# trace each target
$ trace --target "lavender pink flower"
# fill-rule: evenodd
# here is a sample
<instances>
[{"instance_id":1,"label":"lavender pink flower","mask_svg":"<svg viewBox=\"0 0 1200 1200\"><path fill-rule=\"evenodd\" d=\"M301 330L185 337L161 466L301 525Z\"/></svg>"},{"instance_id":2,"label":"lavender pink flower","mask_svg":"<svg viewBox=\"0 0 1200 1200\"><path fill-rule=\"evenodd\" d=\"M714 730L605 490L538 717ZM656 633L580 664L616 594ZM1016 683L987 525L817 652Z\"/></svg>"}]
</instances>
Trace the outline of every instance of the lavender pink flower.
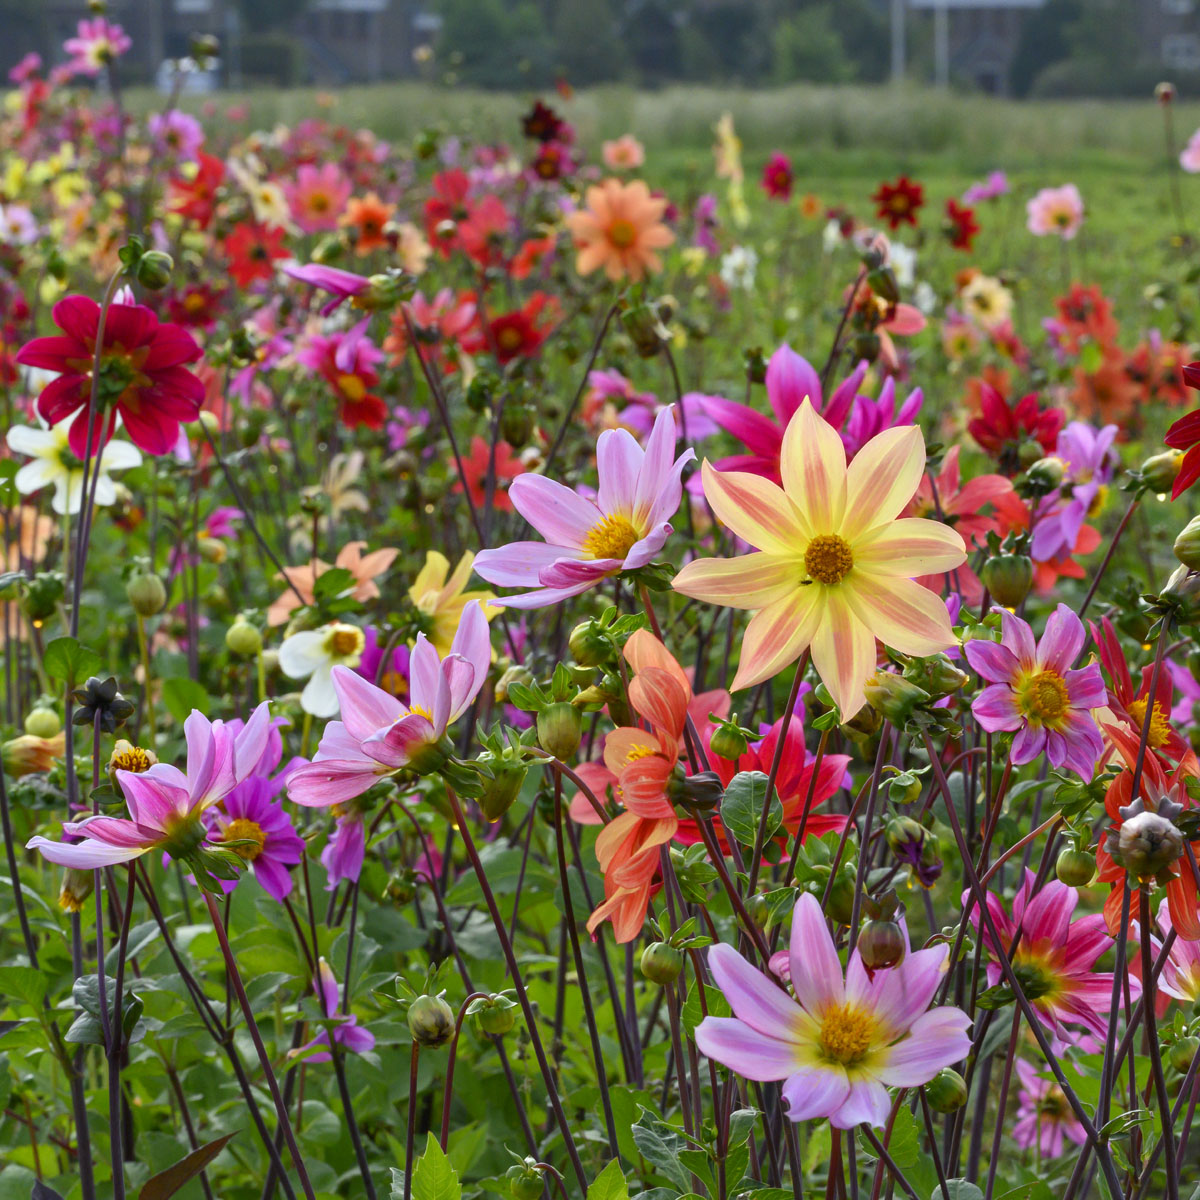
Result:
<instances>
[{"instance_id":1,"label":"lavender pink flower","mask_svg":"<svg viewBox=\"0 0 1200 1200\"><path fill-rule=\"evenodd\" d=\"M333 1042L352 1053L361 1054L369 1052L375 1046L375 1037L370 1031L360 1026L355 1015L342 1013L338 982L326 960L321 957L314 986L326 1026L310 1041L288 1055L306 1055L306 1062L330 1062L331 1055L327 1050L309 1053L315 1046L330 1047L331 1030Z\"/></svg>"},{"instance_id":2,"label":"lavender pink flower","mask_svg":"<svg viewBox=\"0 0 1200 1200\"><path fill-rule=\"evenodd\" d=\"M1023 1149L1037 1148L1042 1158L1053 1159L1062 1155L1066 1138L1079 1147L1087 1142L1086 1131L1076 1117L1060 1087L1052 1080L1039 1075L1033 1065L1024 1060L1017 1060L1016 1071L1019 1083L1017 1119L1012 1126L1012 1135L1016 1144Z\"/></svg>"}]
</instances>

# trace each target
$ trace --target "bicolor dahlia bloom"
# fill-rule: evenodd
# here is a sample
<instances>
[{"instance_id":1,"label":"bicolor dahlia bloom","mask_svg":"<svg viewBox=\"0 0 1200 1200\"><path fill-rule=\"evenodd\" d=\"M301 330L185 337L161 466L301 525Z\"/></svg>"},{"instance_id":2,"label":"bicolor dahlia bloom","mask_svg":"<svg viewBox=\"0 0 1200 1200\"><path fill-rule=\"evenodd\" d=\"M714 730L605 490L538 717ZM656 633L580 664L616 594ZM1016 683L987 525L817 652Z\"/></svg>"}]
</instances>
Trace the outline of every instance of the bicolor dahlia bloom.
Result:
<instances>
[{"instance_id":1,"label":"bicolor dahlia bloom","mask_svg":"<svg viewBox=\"0 0 1200 1200\"><path fill-rule=\"evenodd\" d=\"M669 202L663 197L653 196L645 183L639 180L625 183L614 177L586 190L586 207L566 216L566 224L577 251L576 268L584 276L602 267L609 279L640 281L648 272L661 269L661 260L657 252L673 243L675 234L661 221Z\"/></svg>"},{"instance_id":2,"label":"bicolor dahlia bloom","mask_svg":"<svg viewBox=\"0 0 1200 1200\"><path fill-rule=\"evenodd\" d=\"M730 946L718 943L709 950L708 963L716 983L734 1011L733 1018L705 1017L694 1034L700 1052L753 1081L781 1081L786 1114L794 1121L827 1117L835 1128L850 1129L864 1123L878 1127L885 1125L891 1108L888 1087L916 1088L968 1054L970 1018L957 1007L928 1008L945 973L948 948L944 945L908 952L896 967L868 972L857 949L851 953L844 975L838 954L816 897L804 893L795 907L790 942L790 977L795 999Z\"/></svg>"},{"instance_id":3,"label":"bicolor dahlia bloom","mask_svg":"<svg viewBox=\"0 0 1200 1200\"><path fill-rule=\"evenodd\" d=\"M326 725L314 762L298 766L288 778L288 794L293 802L312 807L326 807L355 799L380 779L407 767L418 771L447 756L443 741L447 728L465 712L485 682L492 658L487 620L478 601L467 605L449 654L442 659L424 634L419 634L410 659L410 703L406 705L343 665L333 666L331 676L342 719Z\"/></svg>"},{"instance_id":4,"label":"bicolor dahlia bloom","mask_svg":"<svg viewBox=\"0 0 1200 1200\"><path fill-rule=\"evenodd\" d=\"M119 769L114 774L128 805L129 818L95 815L63 824L64 835L81 840L66 844L35 835L26 846L39 851L47 860L67 867L96 868L127 862L157 848L179 859L198 849L207 834L202 819L206 810L226 799L238 785L250 776L262 758L272 728L268 704L264 701L240 730L220 720L213 722L195 709L184 723L187 752L186 773L169 764L156 763L140 773Z\"/></svg>"},{"instance_id":5,"label":"bicolor dahlia bloom","mask_svg":"<svg viewBox=\"0 0 1200 1200\"><path fill-rule=\"evenodd\" d=\"M1066 1138L1079 1147L1087 1143L1087 1133L1075 1116L1064 1094L1055 1081L1039 1075L1035 1067L1023 1059L1018 1059L1015 1066L1019 1084L1017 1118L1011 1130L1015 1144L1026 1150L1036 1147L1041 1157L1049 1159L1062 1156Z\"/></svg>"},{"instance_id":6,"label":"bicolor dahlia bloom","mask_svg":"<svg viewBox=\"0 0 1200 1200\"><path fill-rule=\"evenodd\" d=\"M1078 188L1073 184L1066 184L1059 187L1043 188L1027 202L1027 229L1036 236L1056 235L1065 240L1071 240L1076 236L1082 224L1084 216L1084 204Z\"/></svg>"},{"instance_id":7,"label":"bicolor dahlia bloom","mask_svg":"<svg viewBox=\"0 0 1200 1200\"><path fill-rule=\"evenodd\" d=\"M187 331L174 324L160 322L152 310L139 304L113 302L107 310L95 389L98 410L94 418L91 452L98 453L120 417L131 440L151 456L169 453L178 441L180 423L197 419L204 397L204 384L185 367L201 358L201 349ZM52 426L75 414L70 430L70 449L78 458L87 455L89 417L101 306L86 296L74 295L58 301L51 314L62 335L37 338L23 346L16 356L19 364L59 373L42 391L37 402L38 413Z\"/></svg>"},{"instance_id":8,"label":"bicolor dahlia bloom","mask_svg":"<svg viewBox=\"0 0 1200 1200\"><path fill-rule=\"evenodd\" d=\"M918 427L891 429L870 440L848 466L842 439L806 399L787 427L781 452L782 487L749 472L718 472L706 461L703 466L704 493L716 516L757 551L737 558L695 560L685 565L672 585L685 596L755 612L744 634L739 668L730 690L737 691L772 677L809 648L814 666L846 720L866 703L863 685L876 668L876 639L904 654L929 655L956 643L944 603L932 592L912 581L915 576L951 570L965 561L965 544L957 532L936 522L899 516L915 493L925 467L925 444Z\"/></svg>"},{"instance_id":9,"label":"bicolor dahlia bloom","mask_svg":"<svg viewBox=\"0 0 1200 1200\"><path fill-rule=\"evenodd\" d=\"M523 541L480 552L475 559L475 572L496 586L531 589L495 600L496 605L525 609L546 607L587 590L606 577L646 566L662 548L672 528L668 520L680 505L682 469L696 457L690 448L675 458L676 426L672 408L660 411L644 449L626 429L604 430L597 442L598 491L594 502L544 475L525 473L513 480L508 493L514 507L547 541Z\"/></svg>"},{"instance_id":10,"label":"bicolor dahlia bloom","mask_svg":"<svg viewBox=\"0 0 1200 1200\"><path fill-rule=\"evenodd\" d=\"M890 229L894 231L902 224L906 223L915 227L917 223L916 213L924 205L924 195L923 186L902 175L894 183L882 182L871 198L876 205L876 215L888 223Z\"/></svg>"},{"instance_id":11,"label":"bicolor dahlia bloom","mask_svg":"<svg viewBox=\"0 0 1200 1200\"><path fill-rule=\"evenodd\" d=\"M319 961L317 975L313 982L324 1020L328 1023L311 1041L293 1051L289 1051L289 1056L305 1055L306 1061L315 1063L329 1061L332 1055L326 1050L310 1053L316 1046L330 1047L331 1031L333 1041L344 1049L356 1054L367 1053L375 1046L375 1037L370 1031L360 1026L355 1015L342 1013L338 982L328 962L322 957Z\"/></svg>"},{"instance_id":12,"label":"bicolor dahlia bloom","mask_svg":"<svg viewBox=\"0 0 1200 1200\"><path fill-rule=\"evenodd\" d=\"M1000 643L974 639L965 643L964 652L971 666L989 685L972 701L972 713L986 732L1014 732L1011 760L1017 766L1032 762L1045 751L1052 767L1067 767L1089 780L1104 747L1100 731L1090 712L1108 703L1100 668L1095 662L1074 670L1072 666L1086 643L1082 621L1063 603L1048 619L1041 642L1035 644L1030 624L1005 609L998 609L1003 626Z\"/></svg>"},{"instance_id":13,"label":"bicolor dahlia bloom","mask_svg":"<svg viewBox=\"0 0 1200 1200\"><path fill-rule=\"evenodd\" d=\"M1029 870L1013 900L1011 917L998 897L989 892L986 897L988 912L1025 993L1043 1026L1064 1041L1075 1040L1078 1035L1064 1028L1065 1024L1079 1025L1101 1039L1106 1035L1112 992L1113 974L1095 972L1095 964L1113 944L1101 914L1089 914L1071 921L1078 902L1078 890L1051 879L1031 898L1030 894L1037 877ZM987 924L982 922L977 906L972 906L969 920L986 946L994 955L995 949ZM987 980L990 988L1002 982L1004 969L994 960L987 963ZM1136 979L1129 980L1133 996L1141 993ZM1014 954L1011 948L1019 928L1021 936ZM965 906L971 894L965 890L962 899Z\"/></svg>"}]
</instances>

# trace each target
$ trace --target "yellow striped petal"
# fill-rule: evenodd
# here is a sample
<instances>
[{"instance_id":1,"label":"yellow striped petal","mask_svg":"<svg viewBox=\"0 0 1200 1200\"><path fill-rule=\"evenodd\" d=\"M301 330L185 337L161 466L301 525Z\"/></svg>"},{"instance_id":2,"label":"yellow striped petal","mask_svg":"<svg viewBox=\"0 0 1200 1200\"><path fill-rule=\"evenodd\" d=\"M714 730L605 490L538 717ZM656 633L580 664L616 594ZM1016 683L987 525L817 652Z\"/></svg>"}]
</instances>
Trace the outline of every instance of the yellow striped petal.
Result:
<instances>
[{"instance_id":1,"label":"yellow striped petal","mask_svg":"<svg viewBox=\"0 0 1200 1200\"><path fill-rule=\"evenodd\" d=\"M810 642L821 618L823 589L818 585L801 587L757 613L750 621L743 638L739 668L729 690L738 691L772 677L796 659Z\"/></svg>"},{"instance_id":2,"label":"yellow striped petal","mask_svg":"<svg viewBox=\"0 0 1200 1200\"><path fill-rule=\"evenodd\" d=\"M849 540L866 531L894 520L913 497L924 471L926 455L923 437L918 427L906 426L887 430L870 439L854 458L847 471L846 517L841 533Z\"/></svg>"},{"instance_id":3,"label":"yellow striped petal","mask_svg":"<svg viewBox=\"0 0 1200 1200\"><path fill-rule=\"evenodd\" d=\"M781 475L784 489L804 520L811 536L840 532L846 505L846 455L840 436L814 409L807 397L789 423L783 438L781 453Z\"/></svg>"},{"instance_id":4,"label":"yellow striped petal","mask_svg":"<svg viewBox=\"0 0 1200 1200\"><path fill-rule=\"evenodd\" d=\"M779 554L796 553L798 540L806 540L800 516L784 491L772 482L760 476L745 472L723 472L715 470L706 459L702 465L702 478L706 499L719 519L738 536L758 549Z\"/></svg>"},{"instance_id":5,"label":"yellow striped petal","mask_svg":"<svg viewBox=\"0 0 1200 1200\"><path fill-rule=\"evenodd\" d=\"M877 667L876 640L871 630L854 613L847 602L849 590L844 584L824 589L823 618L812 639L812 663L828 689L844 720L853 717L865 704L864 684Z\"/></svg>"},{"instance_id":6,"label":"yellow striped petal","mask_svg":"<svg viewBox=\"0 0 1200 1200\"><path fill-rule=\"evenodd\" d=\"M909 578L951 570L961 565L966 560L966 550L962 537L953 528L925 518L902 518L868 532L866 536L854 542L852 550L855 566L874 574Z\"/></svg>"},{"instance_id":7,"label":"yellow striped petal","mask_svg":"<svg viewBox=\"0 0 1200 1200\"><path fill-rule=\"evenodd\" d=\"M955 644L956 640L945 605L938 595L917 583L904 579L875 577L857 571L843 584L845 602L853 614L884 644L905 654L920 655L933 654Z\"/></svg>"},{"instance_id":8,"label":"yellow striped petal","mask_svg":"<svg viewBox=\"0 0 1200 1200\"><path fill-rule=\"evenodd\" d=\"M760 551L731 559L716 558L693 561L685 565L674 579L673 588L684 595L710 603L741 609L763 609L797 590L803 571L801 562L795 559L783 559Z\"/></svg>"}]
</instances>

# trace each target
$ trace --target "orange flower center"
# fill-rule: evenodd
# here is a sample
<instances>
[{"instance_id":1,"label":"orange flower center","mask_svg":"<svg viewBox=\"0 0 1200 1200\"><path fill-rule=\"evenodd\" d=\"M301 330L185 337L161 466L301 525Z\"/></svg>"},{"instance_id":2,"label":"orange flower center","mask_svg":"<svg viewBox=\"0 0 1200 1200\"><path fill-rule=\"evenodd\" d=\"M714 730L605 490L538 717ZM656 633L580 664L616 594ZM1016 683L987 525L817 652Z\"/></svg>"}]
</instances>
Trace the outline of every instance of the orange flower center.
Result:
<instances>
[{"instance_id":1,"label":"orange flower center","mask_svg":"<svg viewBox=\"0 0 1200 1200\"><path fill-rule=\"evenodd\" d=\"M1171 730L1169 723L1157 701L1152 706L1148 743L1151 748L1157 749L1163 746L1169 738ZM1144 726L1146 716L1147 702L1144 697L1132 701L1128 706L1128 712L1139 732Z\"/></svg>"},{"instance_id":2,"label":"orange flower center","mask_svg":"<svg viewBox=\"0 0 1200 1200\"><path fill-rule=\"evenodd\" d=\"M622 250L627 249L633 245L637 238L637 230L633 223L627 219L619 218L610 223L608 234L608 239L615 247Z\"/></svg>"},{"instance_id":3,"label":"orange flower center","mask_svg":"<svg viewBox=\"0 0 1200 1200\"><path fill-rule=\"evenodd\" d=\"M806 574L810 580L827 585L835 585L841 582L853 567L854 561L850 545L837 534L824 534L813 538L805 553L804 562Z\"/></svg>"},{"instance_id":4,"label":"orange flower center","mask_svg":"<svg viewBox=\"0 0 1200 1200\"><path fill-rule=\"evenodd\" d=\"M828 1009L822 1021L819 1038L821 1048L827 1058L844 1066L853 1066L864 1058L871 1045L876 1028L876 1021L870 1013L848 1004Z\"/></svg>"},{"instance_id":5,"label":"orange flower center","mask_svg":"<svg viewBox=\"0 0 1200 1200\"><path fill-rule=\"evenodd\" d=\"M354 402L359 402L365 397L367 389L361 378L353 374L339 374L337 378L337 385L339 389L346 398Z\"/></svg>"},{"instance_id":6,"label":"orange flower center","mask_svg":"<svg viewBox=\"0 0 1200 1200\"><path fill-rule=\"evenodd\" d=\"M224 828L222 840L226 842L244 842L244 845L236 845L229 847L246 862L254 862L263 852L267 835L260 825L247 819L240 818L232 821Z\"/></svg>"},{"instance_id":7,"label":"orange flower center","mask_svg":"<svg viewBox=\"0 0 1200 1200\"><path fill-rule=\"evenodd\" d=\"M1040 670L1029 675L1017 689L1018 705L1027 719L1038 724L1055 726L1060 722L1069 705L1069 695L1066 681L1054 670Z\"/></svg>"},{"instance_id":8,"label":"orange flower center","mask_svg":"<svg viewBox=\"0 0 1200 1200\"><path fill-rule=\"evenodd\" d=\"M605 558L624 559L632 547L640 538L630 519L620 514L612 514L604 518L589 531L584 540L582 549L593 559Z\"/></svg>"},{"instance_id":9,"label":"orange flower center","mask_svg":"<svg viewBox=\"0 0 1200 1200\"><path fill-rule=\"evenodd\" d=\"M110 760L110 767L132 773L145 773L154 762L145 749L131 745L119 752L114 752Z\"/></svg>"}]
</instances>

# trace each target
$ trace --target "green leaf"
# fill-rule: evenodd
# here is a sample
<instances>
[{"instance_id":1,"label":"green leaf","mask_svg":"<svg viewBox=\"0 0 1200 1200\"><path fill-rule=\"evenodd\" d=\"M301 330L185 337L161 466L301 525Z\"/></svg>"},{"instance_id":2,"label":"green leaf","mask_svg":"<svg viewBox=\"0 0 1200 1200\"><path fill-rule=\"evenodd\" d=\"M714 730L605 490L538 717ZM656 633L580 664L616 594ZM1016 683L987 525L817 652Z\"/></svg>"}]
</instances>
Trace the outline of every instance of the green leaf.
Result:
<instances>
[{"instance_id":1,"label":"green leaf","mask_svg":"<svg viewBox=\"0 0 1200 1200\"><path fill-rule=\"evenodd\" d=\"M43 656L44 669L51 678L72 684L95 673L101 666L100 655L74 638L65 636L54 639L46 645Z\"/></svg>"},{"instance_id":2,"label":"green leaf","mask_svg":"<svg viewBox=\"0 0 1200 1200\"><path fill-rule=\"evenodd\" d=\"M728 1146L733 1147L739 1146L746 1142L752 1130L759 1115L758 1110L752 1108L738 1109L730 1115L729 1125Z\"/></svg>"},{"instance_id":3,"label":"green leaf","mask_svg":"<svg viewBox=\"0 0 1200 1200\"><path fill-rule=\"evenodd\" d=\"M752 847L756 844L769 777L761 772L740 772L729 783L721 807L722 824L741 844ZM769 840L782 823L782 806L777 795L773 795L767 817L764 841Z\"/></svg>"},{"instance_id":4,"label":"green leaf","mask_svg":"<svg viewBox=\"0 0 1200 1200\"><path fill-rule=\"evenodd\" d=\"M40 1005L47 992L47 978L42 972L31 967L21 966L0 967L0 996L20 999L35 1009Z\"/></svg>"},{"instance_id":5,"label":"green leaf","mask_svg":"<svg viewBox=\"0 0 1200 1200\"><path fill-rule=\"evenodd\" d=\"M947 1200L946 1194L948 1191L948 1200L983 1200L984 1193L977 1185L965 1179L959 1178L948 1180L944 1190L939 1183L930 1196L930 1200Z\"/></svg>"},{"instance_id":6,"label":"green leaf","mask_svg":"<svg viewBox=\"0 0 1200 1200\"><path fill-rule=\"evenodd\" d=\"M587 1193L587 1200L628 1200L629 1195L627 1182L618 1161L611 1160L589 1187Z\"/></svg>"},{"instance_id":7,"label":"green leaf","mask_svg":"<svg viewBox=\"0 0 1200 1200\"><path fill-rule=\"evenodd\" d=\"M412 1165L411 1200L461 1200L462 1190L457 1174L432 1133L428 1133L425 1153ZM393 1169L393 1197L403 1197L403 1173Z\"/></svg>"},{"instance_id":8,"label":"green leaf","mask_svg":"<svg viewBox=\"0 0 1200 1200\"><path fill-rule=\"evenodd\" d=\"M172 677L164 681L162 690L164 703L176 722L182 724L194 708L205 712L210 706L209 697L204 687L197 682L185 677Z\"/></svg>"},{"instance_id":9,"label":"green leaf","mask_svg":"<svg viewBox=\"0 0 1200 1200\"><path fill-rule=\"evenodd\" d=\"M320 574L317 578L313 588L314 601L319 605L324 602L333 600L356 585L352 572L345 568L334 568Z\"/></svg>"},{"instance_id":10,"label":"green leaf","mask_svg":"<svg viewBox=\"0 0 1200 1200\"><path fill-rule=\"evenodd\" d=\"M686 1172L680 1162L680 1154L687 1149L688 1144L677 1130L655 1117L653 1113L643 1107L640 1117L631 1130L635 1144L645 1159L683 1192L688 1190L689 1183Z\"/></svg>"},{"instance_id":11,"label":"green leaf","mask_svg":"<svg viewBox=\"0 0 1200 1200\"><path fill-rule=\"evenodd\" d=\"M138 1193L139 1200L167 1200L188 1182L199 1174L223 1149L228 1142L236 1135L235 1131L200 1147L171 1167L147 1180Z\"/></svg>"}]
</instances>

